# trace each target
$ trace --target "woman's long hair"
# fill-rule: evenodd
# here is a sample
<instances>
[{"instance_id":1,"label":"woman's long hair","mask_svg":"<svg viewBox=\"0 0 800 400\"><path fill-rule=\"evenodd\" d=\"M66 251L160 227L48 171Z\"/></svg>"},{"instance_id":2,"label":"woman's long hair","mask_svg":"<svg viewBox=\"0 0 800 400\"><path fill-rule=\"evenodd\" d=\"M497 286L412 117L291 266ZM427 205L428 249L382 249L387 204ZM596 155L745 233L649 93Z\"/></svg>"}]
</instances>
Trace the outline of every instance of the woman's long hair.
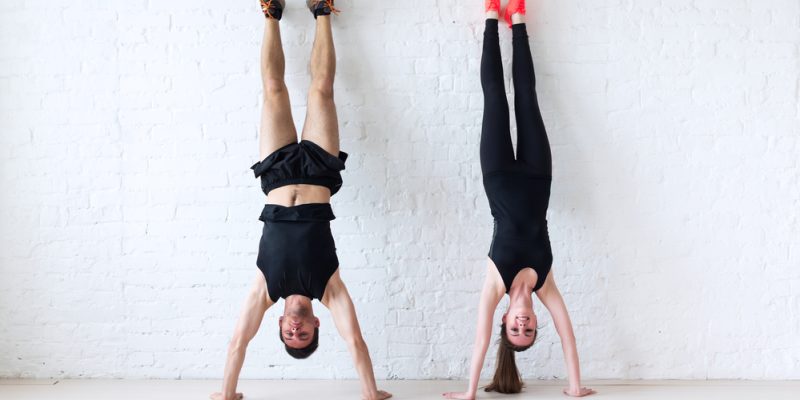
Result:
<instances>
[{"instance_id":1,"label":"woman's long hair","mask_svg":"<svg viewBox=\"0 0 800 400\"><path fill-rule=\"evenodd\" d=\"M486 386L484 390L488 393L494 391L506 394L520 393L522 389L523 385L515 360L515 352L520 352L528 349L533 345L533 341L529 346L516 346L509 341L506 335L506 324L502 323L500 333L500 342L498 348L498 353L496 363L496 370L493 378L490 384ZM538 329L534 329L534 343L537 335Z\"/></svg>"}]
</instances>

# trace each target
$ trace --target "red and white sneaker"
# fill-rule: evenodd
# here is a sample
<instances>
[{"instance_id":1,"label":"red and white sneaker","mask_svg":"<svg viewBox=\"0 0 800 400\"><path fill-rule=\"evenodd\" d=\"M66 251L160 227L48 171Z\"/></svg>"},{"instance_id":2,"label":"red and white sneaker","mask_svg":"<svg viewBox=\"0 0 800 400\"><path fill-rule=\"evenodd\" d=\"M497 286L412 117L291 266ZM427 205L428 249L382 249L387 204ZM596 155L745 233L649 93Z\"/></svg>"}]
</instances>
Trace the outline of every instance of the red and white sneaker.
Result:
<instances>
[{"instance_id":1,"label":"red and white sneaker","mask_svg":"<svg viewBox=\"0 0 800 400\"><path fill-rule=\"evenodd\" d=\"M525 15L526 13L526 4L525 0L511 0L506 8L504 15L504 18L510 27L512 24L511 16L514 14L518 14Z\"/></svg>"}]
</instances>

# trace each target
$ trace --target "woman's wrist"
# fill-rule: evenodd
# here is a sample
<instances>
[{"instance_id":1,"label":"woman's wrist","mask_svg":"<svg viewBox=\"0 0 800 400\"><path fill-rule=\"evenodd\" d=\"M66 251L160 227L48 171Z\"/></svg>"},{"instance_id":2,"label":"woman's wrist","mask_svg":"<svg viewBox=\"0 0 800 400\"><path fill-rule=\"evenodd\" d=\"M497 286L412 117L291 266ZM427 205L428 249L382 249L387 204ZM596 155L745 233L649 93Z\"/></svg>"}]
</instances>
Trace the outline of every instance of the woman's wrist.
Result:
<instances>
[{"instance_id":1,"label":"woman's wrist","mask_svg":"<svg viewBox=\"0 0 800 400\"><path fill-rule=\"evenodd\" d=\"M379 397L378 396L378 391L377 387L373 388L366 387L362 389L362 394L363 398L367 399L371 399Z\"/></svg>"}]
</instances>

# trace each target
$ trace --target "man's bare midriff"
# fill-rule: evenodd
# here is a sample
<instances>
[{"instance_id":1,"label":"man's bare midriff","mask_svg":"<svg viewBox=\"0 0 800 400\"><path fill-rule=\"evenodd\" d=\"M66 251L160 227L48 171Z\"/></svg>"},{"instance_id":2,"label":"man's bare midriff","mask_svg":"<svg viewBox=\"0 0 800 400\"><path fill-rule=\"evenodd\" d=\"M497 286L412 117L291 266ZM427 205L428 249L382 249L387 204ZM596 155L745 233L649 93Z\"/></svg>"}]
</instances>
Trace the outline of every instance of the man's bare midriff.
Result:
<instances>
[{"instance_id":1,"label":"man's bare midriff","mask_svg":"<svg viewBox=\"0 0 800 400\"><path fill-rule=\"evenodd\" d=\"M330 203L330 190L326 187L317 185L299 184L294 184L277 188L270 191L266 199L266 204L274 204L288 207L312 203Z\"/></svg>"}]
</instances>

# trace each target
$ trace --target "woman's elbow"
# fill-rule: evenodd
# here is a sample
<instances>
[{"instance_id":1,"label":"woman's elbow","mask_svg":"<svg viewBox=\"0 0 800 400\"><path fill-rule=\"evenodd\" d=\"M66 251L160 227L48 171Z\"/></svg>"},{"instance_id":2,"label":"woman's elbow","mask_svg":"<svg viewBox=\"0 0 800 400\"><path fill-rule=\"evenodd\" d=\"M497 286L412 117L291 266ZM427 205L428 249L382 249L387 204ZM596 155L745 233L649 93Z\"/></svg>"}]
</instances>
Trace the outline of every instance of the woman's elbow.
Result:
<instances>
[{"instance_id":1,"label":"woman's elbow","mask_svg":"<svg viewBox=\"0 0 800 400\"><path fill-rule=\"evenodd\" d=\"M567 332L559 333L559 336L562 343L567 344L575 345L576 343L576 339L574 333L571 329Z\"/></svg>"},{"instance_id":2,"label":"woman's elbow","mask_svg":"<svg viewBox=\"0 0 800 400\"><path fill-rule=\"evenodd\" d=\"M480 336L476 337L475 344L476 347L486 348L490 345L491 339L490 337L486 336L487 337Z\"/></svg>"}]
</instances>

